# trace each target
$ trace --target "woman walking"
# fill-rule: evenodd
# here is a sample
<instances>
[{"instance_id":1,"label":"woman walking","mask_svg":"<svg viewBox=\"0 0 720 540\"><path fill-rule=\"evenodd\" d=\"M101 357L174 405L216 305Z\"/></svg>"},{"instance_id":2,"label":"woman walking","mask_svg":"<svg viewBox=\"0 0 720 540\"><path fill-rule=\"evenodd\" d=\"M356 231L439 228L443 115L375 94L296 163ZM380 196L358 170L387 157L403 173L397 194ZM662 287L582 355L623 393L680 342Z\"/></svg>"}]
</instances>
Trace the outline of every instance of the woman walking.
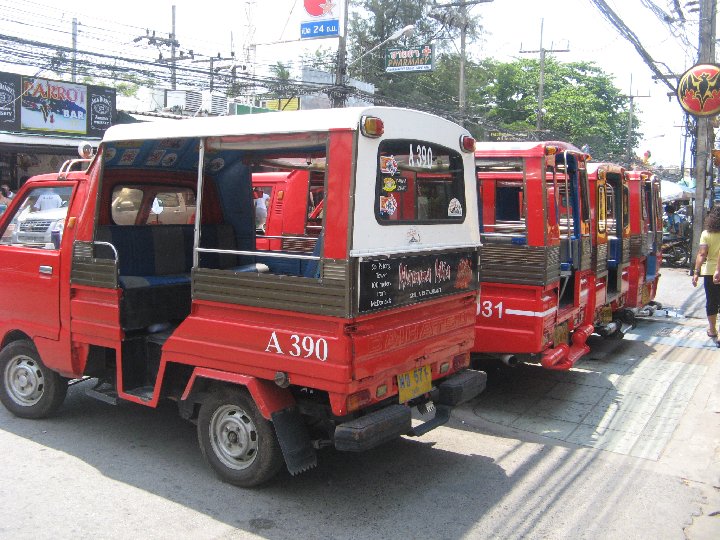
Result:
<instances>
[{"instance_id":1,"label":"woman walking","mask_svg":"<svg viewBox=\"0 0 720 540\"><path fill-rule=\"evenodd\" d=\"M699 278L702 274L706 299L706 312L708 323L707 336L717 340L718 334L716 325L718 312L720 311L720 266L718 260L720 256L720 206L714 206L706 218L700 240L692 278L692 286L697 286Z\"/></svg>"}]
</instances>

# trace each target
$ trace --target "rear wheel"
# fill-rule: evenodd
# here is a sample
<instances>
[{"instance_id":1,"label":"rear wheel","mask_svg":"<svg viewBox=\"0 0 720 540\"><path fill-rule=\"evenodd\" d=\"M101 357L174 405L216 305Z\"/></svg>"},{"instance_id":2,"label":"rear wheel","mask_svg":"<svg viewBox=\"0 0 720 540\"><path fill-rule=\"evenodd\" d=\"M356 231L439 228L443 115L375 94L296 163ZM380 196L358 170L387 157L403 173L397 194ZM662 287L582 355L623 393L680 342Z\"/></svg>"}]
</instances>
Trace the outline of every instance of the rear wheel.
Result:
<instances>
[{"instance_id":1,"label":"rear wheel","mask_svg":"<svg viewBox=\"0 0 720 540\"><path fill-rule=\"evenodd\" d=\"M55 372L47 368L42 362L34 346L30 341L23 340L10 343L0 352L0 372L2 379L0 386L0 400L10 412L20 417L36 419L48 416L56 412L64 400L68 389L67 380Z\"/></svg>"},{"instance_id":2,"label":"rear wheel","mask_svg":"<svg viewBox=\"0 0 720 540\"><path fill-rule=\"evenodd\" d=\"M229 391L211 397L201 405L197 423L199 445L204 458L222 480L241 487L251 487L264 483L277 474L283 463L282 454L272 424L262 416L250 396L244 391Z\"/></svg>"}]
</instances>

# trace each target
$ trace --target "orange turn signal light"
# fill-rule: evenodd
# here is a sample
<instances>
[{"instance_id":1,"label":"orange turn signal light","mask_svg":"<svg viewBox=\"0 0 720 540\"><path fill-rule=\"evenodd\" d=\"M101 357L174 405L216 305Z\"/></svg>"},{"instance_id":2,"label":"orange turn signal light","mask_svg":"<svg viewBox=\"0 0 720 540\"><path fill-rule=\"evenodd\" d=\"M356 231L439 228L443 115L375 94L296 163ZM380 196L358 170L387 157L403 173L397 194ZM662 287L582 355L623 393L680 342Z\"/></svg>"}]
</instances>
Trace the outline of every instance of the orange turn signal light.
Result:
<instances>
[{"instance_id":1,"label":"orange turn signal light","mask_svg":"<svg viewBox=\"0 0 720 540\"><path fill-rule=\"evenodd\" d=\"M384 122L379 118L371 116L362 116L361 119L361 130L362 134L368 137L376 138L382 136L384 133Z\"/></svg>"},{"instance_id":2,"label":"orange turn signal light","mask_svg":"<svg viewBox=\"0 0 720 540\"><path fill-rule=\"evenodd\" d=\"M460 139L460 146L463 151L469 153L475 151L475 146L476 140L472 137L467 135L463 135Z\"/></svg>"}]
</instances>

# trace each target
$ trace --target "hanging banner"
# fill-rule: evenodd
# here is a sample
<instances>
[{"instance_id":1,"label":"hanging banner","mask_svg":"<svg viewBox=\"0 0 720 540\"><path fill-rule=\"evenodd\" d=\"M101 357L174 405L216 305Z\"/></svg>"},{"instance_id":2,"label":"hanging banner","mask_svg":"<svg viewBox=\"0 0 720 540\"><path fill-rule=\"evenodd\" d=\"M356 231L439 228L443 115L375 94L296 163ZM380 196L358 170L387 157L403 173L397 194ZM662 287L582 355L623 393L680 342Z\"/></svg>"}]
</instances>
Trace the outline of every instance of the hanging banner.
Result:
<instances>
[{"instance_id":1,"label":"hanging banner","mask_svg":"<svg viewBox=\"0 0 720 540\"><path fill-rule=\"evenodd\" d=\"M333 0L304 0L304 6L307 14L311 19L302 22L300 28L300 35L301 39L310 39L340 36L340 21L342 8Z\"/></svg>"},{"instance_id":2,"label":"hanging banner","mask_svg":"<svg viewBox=\"0 0 720 540\"><path fill-rule=\"evenodd\" d=\"M434 67L434 45L421 45L413 47L387 49L385 57L385 72L391 72L433 71Z\"/></svg>"},{"instance_id":3,"label":"hanging banner","mask_svg":"<svg viewBox=\"0 0 720 540\"><path fill-rule=\"evenodd\" d=\"M94 137L101 138L116 116L116 90L111 88L92 86L8 73L0 73L0 130L12 132L49 133L83 137Z\"/></svg>"},{"instance_id":4,"label":"hanging banner","mask_svg":"<svg viewBox=\"0 0 720 540\"><path fill-rule=\"evenodd\" d=\"M715 64L697 64L686 71L680 79L677 89L677 96L681 106L687 113L696 116L710 116L720 114L720 66Z\"/></svg>"}]
</instances>

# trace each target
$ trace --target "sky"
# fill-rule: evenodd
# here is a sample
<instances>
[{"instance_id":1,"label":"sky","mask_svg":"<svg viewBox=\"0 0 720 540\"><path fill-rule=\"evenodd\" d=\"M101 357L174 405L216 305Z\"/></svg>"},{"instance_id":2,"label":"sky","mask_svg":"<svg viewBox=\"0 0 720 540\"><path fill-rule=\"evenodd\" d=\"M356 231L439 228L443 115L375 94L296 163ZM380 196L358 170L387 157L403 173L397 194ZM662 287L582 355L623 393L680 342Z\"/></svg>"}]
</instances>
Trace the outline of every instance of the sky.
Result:
<instances>
[{"instance_id":1,"label":"sky","mask_svg":"<svg viewBox=\"0 0 720 540\"><path fill-rule=\"evenodd\" d=\"M337 47L338 38L299 41L301 22L309 19L301 0L204 0L125 0L120 4L99 0L79 0L60 6L50 0L0 0L0 34L16 35L21 32L36 39L49 41L55 29L69 29L73 16L80 21L78 47L90 46L94 40L102 39L103 47L130 56L144 53L155 58L159 52L131 39L144 34L147 28L170 33L172 5L176 6L176 34L182 48L228 56L232 46L239 53L249 43L256 43L255 58L259 70L278 61L295 62L303 50ZM636 114L642 123L643 140L635 151L640 155L649 149L654 163L666 166L680 166L683 152L683 114L675 97L668 98L669 87L652 79L652 71L644 64L635 50L603 17L590 0L496 0L473 7L470 13L481 16L485 32L483 41L470 45L469 52L474 59L492 57L501 60L538 57L519 51L539 49L541 23L543 27L543 48L570 50L553 55L561 62L592 61L615 77L616 86L628 95L635 95ZM653 3L668 12L670 0L606 0L638 37L653 58L665 64L673 73L681 74L695 62L697 42L697 14L686 13L688 20L683 29L690 42L684 47L646 6ZM22 28L8 22L20 16L37 22ZM107 28L113 31L101 37L98 32ZM583 141L570 141L581 147Z\"/></svg>"}]
</instances>

